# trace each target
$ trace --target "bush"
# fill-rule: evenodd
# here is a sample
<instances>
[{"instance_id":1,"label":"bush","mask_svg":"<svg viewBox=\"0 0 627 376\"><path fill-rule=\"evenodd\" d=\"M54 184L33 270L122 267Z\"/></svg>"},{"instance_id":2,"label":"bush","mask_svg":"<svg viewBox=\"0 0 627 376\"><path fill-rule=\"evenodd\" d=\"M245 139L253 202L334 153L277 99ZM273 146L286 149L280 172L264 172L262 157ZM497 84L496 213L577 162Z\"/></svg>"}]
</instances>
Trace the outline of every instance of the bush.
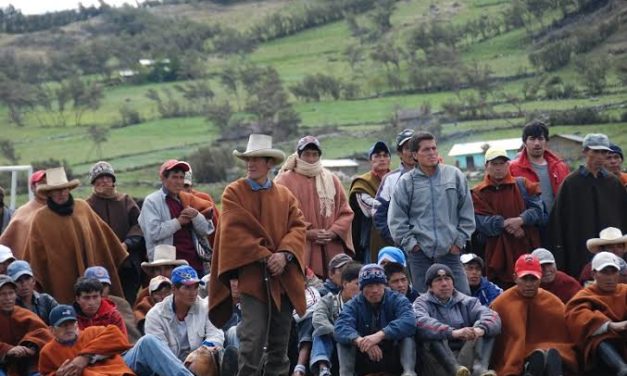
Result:
<instances>
[{"instance_id":1,"label":"bush","mask_svg":"<svg viewBox=\"0 0 627 376\"><path fill-rule=\"evenodd\" d=\"M210 183L224 181L227 176L227 171L235 165L232 154L232 150L226 147L220 147L206 146L199 149L188 157L188 161L194 168L194 180L198 183Z\"/></svg>"},{"instance_id":2,"label":"bush","mask_svg":"<svg viewBox=\"0 0 627 376\"><path fill-rule=\"evenodd\" d=\"M576 107L572 109L563 111L554 111L550 113L548 122L553 125L580 125L595 124L608 123L612 120L607 115L603 115L593 108L578 108Z\"/></svg>"},{"instance_id":3,"label":"bush","mask_svg":"<svg viewBox=\"0 0 627 376\"><path fill-rule=\"evenodd\" d=\"M572 47L570 41L564 39L546 45L538 50L529 54L529 61L537 68L541 68L546 71L554 71L566 65L570 62L572 51Z\"/></svg>"},{"instance_id":4,"label":"bush","mask_svg":"<svg viewBox=\"0 0 627 376\"><path fill-rule=\"evenodd\" d=\"M143 120L139 112L126 104L119 108L120 118L120 122L113 128L121 128L141 123Z\"/></svg>"}]
</instances>

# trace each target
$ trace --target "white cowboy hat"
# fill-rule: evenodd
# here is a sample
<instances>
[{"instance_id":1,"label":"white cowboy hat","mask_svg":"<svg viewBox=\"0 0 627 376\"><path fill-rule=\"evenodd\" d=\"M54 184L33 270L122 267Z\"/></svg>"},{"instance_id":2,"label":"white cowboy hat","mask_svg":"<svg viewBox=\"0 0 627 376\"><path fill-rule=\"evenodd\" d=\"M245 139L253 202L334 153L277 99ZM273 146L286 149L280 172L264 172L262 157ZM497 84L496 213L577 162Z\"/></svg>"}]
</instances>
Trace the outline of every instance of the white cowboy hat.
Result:
<instances>
[{"instance_id":1,"label":"white cowboy hat","mask_svg":"<svg viewBox=\"0 0 627 376\"><path fill-rule=\"evenodd\" d=\"M233 155L238 158L245 160L252 157L268 157L274 159L275 166L283 162L285 158L284 152L280 150L272 148L272 137L267 135L259 134L250 134L246 150L247 151L241 152L234 150Z\"/></svg>"},{"instance_id":2,"label":"white cowboy hat","mask_svg":"<svg viewBox=\"0 0 627 376\"><path fill-rule=\"evenodd\" d=\"M620 229L613 227L609 227L602 230L599 235L599 238L593 238L587 240L586 245L589 251L593 253L596 253L600 251L604 245L617 244L624 243L627 249L627 235L623 235Z\"/></svg>"},{"instance_id":3,"label":"white cowboy hat","mask_svg":"<svg viewBox=\"0 0 627 376\"><path fill-rule=\"evenodd\" d=\"M155 246L154 251L154 258L152 262L141 262L141 268L148 274L150 268L158 266L166 265L177 266L184 265L188 265L187 261L183 259L176 259L176 247L171 245L161 244Z\"/></svg>"},{"instance_id":4,"label":"white cowboy hat","mask_svg":"<svg viewBox=\"0 0 627 376\"><path fill-rule=\"evenodd\" d=\"M79 186L80 182L77 178L70 181L68 181L66 173L63 167L57 167L55 168L51 168L46 170L45 174L46 178L46 183L37 186L37 192L48 192L54 190L58 190L67 188L71 190Z\"/></svg>"}]
</instances>

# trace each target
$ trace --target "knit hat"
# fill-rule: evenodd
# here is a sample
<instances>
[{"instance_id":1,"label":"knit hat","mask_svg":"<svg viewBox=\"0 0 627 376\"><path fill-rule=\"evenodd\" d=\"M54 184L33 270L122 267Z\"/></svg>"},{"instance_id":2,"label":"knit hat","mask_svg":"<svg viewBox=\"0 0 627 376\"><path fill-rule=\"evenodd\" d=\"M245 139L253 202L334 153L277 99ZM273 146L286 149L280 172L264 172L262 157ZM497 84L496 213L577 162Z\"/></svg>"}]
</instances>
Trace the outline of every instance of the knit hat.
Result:
<instances>
[{"instance_id":1,"label":"knit hat","mask_svg":"<svg viewBox=\"0 0 627 376\"><path fill-rule=\"evenodd\" d=\"M379 283L387 285L387 279L383 268L377 264L367 264L361 268L358 279L359 283L360 290L362 290L366 285Z\"/></svg>"},{"instance_id":2,"label":"knit hat","mask_svg":"<svg viewBox=\"0 0 627 376\"><path fill-rule=\"evenodd\" d=\"M90 183L93 184L95 180L101 176L106 175L111 176L114 182L116 181L116 177L113 168L111 164L105 161L99 161L92 166L89 172Z\"/></svg>"},{"instance_id":3,"label":"knit hat","mask_svg":"<svg viewBox=\"0 0 627 376\"><path fill-rule=\"evenodd\" d=\"M611 153L616 154L617 154L620 156L621 160L624 160L624 157L622 149L617 145L616 144L612 144L610 145Z\"/></svg>"},{"instance_id":4,"label":"knit hat","mask_svg":"<svg viewBox=\"0 0 627 376\"><path fill-rule=\"evenodd\" d=\"M451 269L447 266L443 264L435 263L428 268L425 274L425 278L426 286L429 287L433 281L437 278L441 276L449 276L454 282L454 277Z\"/></svg>"},{"instance_id":5,"label":"knit hat","mask_svg":"<svg viewBox=\"0 0 627 376\"><path fill-rule=\"evenodd\" d=\"M377 264L381 265L382 261L387 261L397 263L402 265L406 268L406 259L404 254L402 250L396 247L390 246L386 246L379 251L378 255Z\"/></svg>"}]
</instances>

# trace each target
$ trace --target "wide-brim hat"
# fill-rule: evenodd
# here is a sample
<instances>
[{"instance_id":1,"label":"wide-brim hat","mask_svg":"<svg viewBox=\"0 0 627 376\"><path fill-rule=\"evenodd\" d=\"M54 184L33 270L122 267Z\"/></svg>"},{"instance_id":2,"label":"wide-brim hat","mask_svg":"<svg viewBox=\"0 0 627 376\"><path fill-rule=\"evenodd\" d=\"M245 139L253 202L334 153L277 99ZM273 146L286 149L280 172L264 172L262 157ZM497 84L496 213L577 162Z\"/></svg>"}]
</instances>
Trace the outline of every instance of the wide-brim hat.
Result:
<instances>
[{"instance_id":1,"label":"wide-brim hat","mask_svg":"<svg viewBox=\"0 0 627 376\"><path fill-rule=\"evenodd\" d=\"M627 249L627 235L623 235L620 229L613 227L609 227L602 230L599 235L599 238L593 238L587 240L586 245L589 251L593 253L597 253L601 250L603 246L608 245L615 244L619 244L623 243Z\"/></svg>"},{"instance_id":2,"label":"wide-brim hat","mask_svg":"<svg viewBox=\"0 0 627 376\"><path fill-rule=\"evenodd\" d=\"M74 189L80 185L80 181L78 179L74 179L70 181L68 181L66 173L64 167L58 167L52 168L46 170L45 174L46 178L46 183L37 186L37 192L47 192L55 190L66 189L66 188L71 190Z\"/></svg>"},{"instance_id":3,"label":"wide-brim hat","mask_svg":"<svg viewBox=\"0 0 627 376\"><path fill-rule=\"evenodd\" d=\"M143 272L149 273L149 269L154 267L166 265L177 266L184 265L188 265L187 261L183 259L176 259L176 247L169 245L162 244L155 246L153 262L141 262L141 268L145 271Z\"/></svg>"},{"instance_id":4,"label":"wide-brim hat","mask_svg":"<svg viewBox=\"0 0 627 376\"><path fill-rule=\"evenodd\" d=\"M272 137L268 135L258 134L250 134L246 150L243 153L236 150L233 151L233 155L238 158L243 160L254 157L263 157L272 158L277 166L285 160L285 153L278 149L274 149L272 146Z\"/></svg>"}]
</instances>

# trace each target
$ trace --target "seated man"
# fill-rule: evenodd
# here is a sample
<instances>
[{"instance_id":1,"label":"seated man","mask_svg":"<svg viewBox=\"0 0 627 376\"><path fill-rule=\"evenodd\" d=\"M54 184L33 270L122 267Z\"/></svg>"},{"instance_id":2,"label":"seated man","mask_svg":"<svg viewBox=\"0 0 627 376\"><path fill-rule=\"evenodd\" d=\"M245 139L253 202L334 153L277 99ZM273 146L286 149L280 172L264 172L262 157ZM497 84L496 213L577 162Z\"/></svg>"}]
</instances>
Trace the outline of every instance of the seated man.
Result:
<instances>
[{"instance_id":1,"label":"seated man","mask_svg":"<svg viewBox=\"0 0 627 376\"><path fill-rule=\"evenodd\" d=\"M492 302L492 309L499 314L502 324L501 334L497 337L492 357L492 366L499 375L556 376L563 374L563 364L570 373L578 374L578 365L574 345L569 336L564 317L565 313L564 304L554 295L539 287L542 274L542 269L538 258L529 254L524 254L519 257L515 264L515 284Z\"/></svg>"},{"instance_id":2,"label":"seated man","mask_svg":"<svg viewBox=\"0 0 627 376\"><path fill-rule=\"evenodd\" d=\"M551 252L543 248L539 248L530 253L539 259L542 269L542 275L540 287L554 294L565 304L582 288L578 281L576 279L561 271L557 270L555 258Z\"/></svg>"},{"instance_id":3,"label":"seated man","mask_svg":"<svg viewBox=\"0 0 627 376\"><path fill-rule=\"evenodd\" d=\"M33 312L39 316L48 325L48 317L51 310L58 305L57 301L52 297L45 293L39 293L34 290L36 284L31 267L26 261L19 260L10 264L7 272L17 286L17 297L16 304Z\"/></svg>"},{"instance_id":4,"label":"seated man","mask_svg":"<svg viewBox=\"0 0 627 376\"><path fill-rule=\"evenodd\" d=\"M130 375L147 376L156 375L189 376L193 375L162 343L152 336L144 336L132 347L123 333L114 325L89 327L83 330L79 329L75 310L70 305L59 305L52 310L49 320L52 324L49 329L54 338L43 347L39 361L39 369L42 375L68 376L75 375L91 376L114 375Z\"/></svg>"},{"instance_id":5,"label":"seated man","mask_svg":"<svg viewBox=\"0 0 627 376\"><path fill-rule=\"evenodd\" d=\"M419 297L413 304L417 325L417 337L424 341L425 352L424 361L424 375L449 375L454 374L458 376L469 375L471 368L473 375L497 375L488 369L490 357L494 343L494 337L499 334L501 327L500 318L495 312L481 304L478 299L466 295L455 290L453 273L448 266L436 263L429 267L426 274L427 292Z\"/></svg>"},{"instance_id":6,"label":"seated man","mask_svg":"<svg viewBox=\"0 0 627 376\"><path fill-rule=\"evenodd\" d=\"M15 305L16 297L16 285L8 275L0 275L0 375L35 375L37 370L37 358L40 349L52 338L46 328L46 324L33 312Z\"/></svg>"},{"instance_id":7,"label":"seated man","mask_svg":"<svg viewBox=\"0 0 627 376\"><path fill-rule=\"evenodd\" d=\"M618 257L621 268L619 275L619 279L620 283L627 283L627 264L626 260L627 256L627 235L623 235L620 229L613 227L609 227L602 230L599 235L599 238L588 239L586 245L589 252L595 254L601 251L605 251L613 253ZM587 263L584 267L581 273L579 280L585 287L589 284L593 282L591 263Z\"/></svg>"},{"instance_id":8,"label":"seated man","mask_svg":"<svg viewBox=\"0 0 627 376\"><path fill-rule=\"evenodd\" d=\"M237 367L237 355L233 353L233 348L229 347L230 351L224 351L222 347L224 340L224 333L213 325L208 317L208 304L206 299L201 299L198 295L199 284L203 282L198 277L197 273L192 267L185 265L173 269L171 279L173 286L172 294L168 296L161 302L156 304L147 314L144 327L146 334L152 334L169 347L173 354L181 360L185 360L190 353L202 346L207 347L211 353L218 351L223 354L221 362L221 375L227 375L235 374Z\"/></svg>"},{"instance_id":9,"label":"seated man","mask_svg":"<svg viewBox=\"0 0 627 376\"><path fill-rule=\"evenodd\" d=\"M14 260L15 262L15 258L10 248L4 245L0 244L0 274L7 274L7 269L10 263L11 264Z\"/></svg>"},{"instance_id":10,"label":"seated man","mask_svg":"<svg viewBox=\"0 0 627 376\"><path fill-rule=\"evenodd\" d=\"M354 260L348 255L344 253L340 253L335 256L329 261L328 268L328 278L324 282L322 286L318 290L321 296L324 297L330 292L336 295L342 287L341 278L342 271L347 264Z\"/></svg>"},{"instance_id":11,"label":"seated man","mask_svg":"<svg viewBox=\"0 0 627 376\"><path fill-rule=\"evenodd\" d=\"M388 285L390 289L404 296L411 302L412 304L419 295L418 291L410 285L410 280L407 269L401 264L394 262L385 263L384 270L388 281Z\"/></svg>"},{"instance_id":12,"label":"seated man","mask_svg":"<svg viewBox=\"0 0 627 376\"><path fill-rule=\"evenodd\" d=\"M387 282L383 268L375 263L363 266L359 274L359 285L361 292L353 298L345 305L336 322L334 332L335 338L338 343L338 354L341 376L356 375L364 375L369 373L382 372L400 374L404 376L415 375L416 353L416 345L413 337L415 332L415 319L411 305L407 298L386 288Z\"/></svg>"},{"instance_id":13,"label":"seated man","mask_svg":"<svg viewBox=\"0 0 627 376\"><path fill-rule=\"evenodd\" d=\"M176 247L171 245L161 244L155 247L154 252L154 260L151 262L142 262L141 267L144 272L151 279L157 276L163 276L169 279L171 276L172 271L175 267L183 265L188 265L188 261L181 259L176 259ZM135 303L135 307L144 298L148 296L149 294L148 288L144 288L139 291Z\"/></svg>"},{"instance_id":14,"label":"seated man","mask_svg":"<svg viewBox=\"0 0 627 376\"><path fill-rule=\"evenodd\" d=\"M148 289L150 295L143 298L136 306L134 312L137 329L144 335L144 329L145 317L149 310L156 304L164 300L172 291L172 284L170 280L163 276L159 275L151 279L149 284Z\"/></svg>"},{"instance_id":15,"label":"seated man","mask_svg":"<svg viewBox=\"0 0 627 376\"><path fill-rule=\"evenodd\" d=\"M491 282L485 277L483 276L484 262L481 257L473 253L470 253L461 255L460 260L462 262L470 288L472 296L478 299L482 305L489 306L493 300L500 295L503 291L499 286Z\"/></svg>"},{"instance_id":16,"label":"seated man","mask_svg":"<svg viewBox=\"0 0 627 376\"><path fill-rule=\"evenodd\" d=\"M117 326L124 335L128 336L124 320L112 301L102 297L103 285L99 280L90 278L80 277L74 285L75 299L74 308L77 314L78 327L82 330L92 326L102 326L113 325Z\"/></svg>"},{"instance_id":17,"label":"seated man","mask_svg":"<svg viewBox=\"0 0 627 376\"><path fill-rule=\"evenodd\" d=\"M608 368L613 374L627 376L627 285L619 283L619 275L620 265L616 256L609 252L599 252L592 260L592 272L595 283L577 293L569 302L566 307L566 323L573 339L584 357L584 370L594 370L596 375Z\"/></svg>"},{"instance_id":18,"label":"seated man","mask_svg":"<svg viewBox=\"0 0 627 376\"><path fill-rule=\"evenodd\" d=\"M358 276L362 265L358 263L350 263L342 270L341 277L341 290L336 294L330 293L322 297L320 302L315 306L312 319L313 329L313 339L310 362L310 369L315 372L320 376L331 376L332 363L333 355L335 351L335 342L333 338L334 325L337 318L346 303L359 292Z\"/></svg>"}]
</instances>

